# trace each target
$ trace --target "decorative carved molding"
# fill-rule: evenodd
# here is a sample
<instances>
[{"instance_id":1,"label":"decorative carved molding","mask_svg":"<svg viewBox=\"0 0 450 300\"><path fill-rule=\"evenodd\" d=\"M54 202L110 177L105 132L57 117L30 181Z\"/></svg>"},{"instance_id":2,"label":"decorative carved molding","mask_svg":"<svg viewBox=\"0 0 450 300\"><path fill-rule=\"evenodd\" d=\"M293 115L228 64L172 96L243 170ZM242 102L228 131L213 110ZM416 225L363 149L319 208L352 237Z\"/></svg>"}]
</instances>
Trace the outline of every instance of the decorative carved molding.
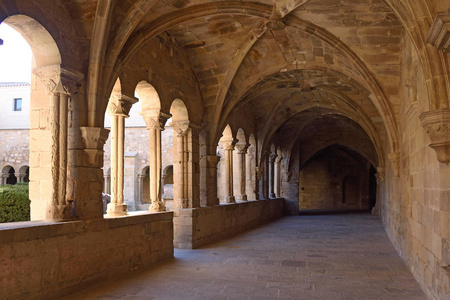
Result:
<instances>
[{"instance_id":1,"label":"decorative carved molding","mask_svg":"<svg viewBox=\"0 0 450 300\"><path fill-rule=\"evenodd\" d=\"M277 154L275 153L270 153L268 157L269 158L269 162L272 163L274 163L277 156Z\"/></svg>"},{"instance_id":2,"label":"decorative carved molding","mask_svg":"<svg viewBox=\"0 0 450 300\"><path fill-rule=\"evenodd\" d=\"M395 152L388 154L389 161L390 159L392 166L392 167L394 174L394 176L399 177L399 154Z\"/></svg>"},{"instance_id":3,"label":"decorative carved molding","mask_svg":"<svg viewBox=\"0 0 450 300\"><path fill-rule=\"evenodd\" d=\"M377 169L377 173L375 175L378 183L380 183L384 182L385 176L385 169L382 167L378 167Z\"/></svg>"},{"instance_id":4,"label":"decorative carved molding","mask_svg":"<svg viewBox=\"0 0 450 300\"><path fill-rule=\"evenodd\" d=\"M182 136L186 134L187 133L189 128L190 128L190 122L188 121L182 121L180 122L175 122L171 123L171 127L172 126L174 131L176 132L178 136Z\"/></svg>"},{"instance_id":5,"label":"decorative carved molding","mask_svg":"<svg viewBox=\"0 0 450 300\"><path fill-rule=\"evenodd\" d=\"M116 115L121 116L123 116L127 118L129 117L129 112L133 104L137 102L138 100L137 98L128 96L124 94L118 93L113 93L110 98L108 106L108 114L112 116Z\"/></svg>"},{"instance_id":6,"label":"decorative carved molding","mask_svg":"<svg viewBox=\"0 0 450 300\"><path fill-rule=\"evenodd\" d=\"M442 163L450 163L450 108L445 108L447 109L442 109L425 112L420 115L420 119L424 128L429 136L431 143L428 145L436 152L438 161Z\"/></svg>"},{"instance_id":7,"label":"decorative carved molding","mask_svg":"<svg viewBox=\"0 0 450 300\"><path fill-rule=\"evenodd\" d=\"M103 128L97 127L79 127L82 143L84 149L92 149L99 150L103 151L103 147L106 142L107 139L109 134L109 130Z\"/></svg>"},{"instance_id":8,"label":"decorative carved molding","mask_svg":"<svg viewBox=\"0 0 450 300\"><path fill-rule=\"evenodd\" d=\"M439 12L435 17L429 31L427 39L427 43L429 43L436 47L439 50L443 50L450 53L450 19L449 10L444 12Z\"/></svg>"},{"instance_id":9,"label":"decorative carved molding","mask_svg":"<svg viewBox=\"0 0 450 300\"><path fill-rule=\"evenodd\" d=\"M205 156L208 169L209 168L217 168L217 165L220 160L220 156L213 155L211 156Z\"/></svg>"},{"instance_id":10,"label":"decorative carved molding","mask_svg":"<svg viewBox=\"0 0 450 300\"><path fill-rule=\"evenodd\" d=\"M148 129L158 129L162 131L164 130L166 122L171 116L172 115L168 114L162 112L158 109L159 110L149 110L141 111L140 113L143 117Z\"/></svg>"},{"instance_id":11,"label":"decorative carved molding","mask_svg":"<svg viewBox=\"0 0 450 300\"><path fill-rule=\"evenodd\" d=\"M221 138L220 141L221 142L224 149L227 150L233 151L238 141L237 139L230 137L226 137L228 138Z\"/></svg>"},{"instance_id":12,"label":"decorative carved molding","mask_svg":"<svg viewBox=\"0 0 450 300\"><path fill-rule=\"evenodd\" d=\"M247 151L250 145L251 144L236 144L235 147L237 151L238 154L247 154Z\"/></svg>"},{"instance_id":13,"label":"decorative carved molding","mask_svg":"<svg viewBox=\"0 0 450 300\"><path fill-rule=\"evenodd\" d=\"M286 27L286 26L285 22L281 19L275 18L277 19L272 19L267 22L266 25L267 29L275 31L282 30Z\"/></svg>"},{"instance_id":14,"label":"decorative carved molding","mask_svg":"<svg viewBox=\"0 0 450 300\"><path fill-rule=\"evenodd\" d=\"M44 86L48 94L53 93L59 93L71 95L77 94L78 90L81 85L80 82L84 79L84 74L80 73L80 72L63 69L59 64L54 66L50 66L38 68L34 68L33 72L40 80Z\"/></svg>"}]
</instances>

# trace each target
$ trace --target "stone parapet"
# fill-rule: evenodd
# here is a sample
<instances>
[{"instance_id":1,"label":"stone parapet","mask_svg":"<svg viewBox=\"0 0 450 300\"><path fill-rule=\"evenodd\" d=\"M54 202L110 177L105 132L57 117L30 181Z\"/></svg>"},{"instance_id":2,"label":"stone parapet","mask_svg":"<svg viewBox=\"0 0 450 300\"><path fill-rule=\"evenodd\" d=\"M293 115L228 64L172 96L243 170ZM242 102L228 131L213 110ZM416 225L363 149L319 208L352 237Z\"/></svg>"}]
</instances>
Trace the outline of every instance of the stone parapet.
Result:
<instances>
[{"instance_id":1,"label":"stone parapet","mask_svg":"<svg viewBox=\"0 0 450 300\"><path fill-rule=\"evenodd\" d=\"M144 214L120 218L99 220L87 222L79 221L57 223L53 222L38 221L0 224L0 261L12 267L5 267L0 274L1 288L1 295L8 295L8 299L53 299L75 291L87 285L132 271L173 257L173 212L168 212L152 214ZM117 247L121 244L127 247Z\"/></svg>"},{"instance_id":2,"label":"stone parapet","mask_svg":"<svg viewBox=\"0 0 450 300\"><path fill-rule=\"evenodd\" d=\"M251 200L246 202L226 204L209 207L205 207L190 209L178 209L174 211L175 215L174 220L174 247L187 249L196 248L222 240L225 238L266 223L281 217L283 213L284 202L284 198L277 198L268 200L254 201Z\"/></svg>"}]
</instances>

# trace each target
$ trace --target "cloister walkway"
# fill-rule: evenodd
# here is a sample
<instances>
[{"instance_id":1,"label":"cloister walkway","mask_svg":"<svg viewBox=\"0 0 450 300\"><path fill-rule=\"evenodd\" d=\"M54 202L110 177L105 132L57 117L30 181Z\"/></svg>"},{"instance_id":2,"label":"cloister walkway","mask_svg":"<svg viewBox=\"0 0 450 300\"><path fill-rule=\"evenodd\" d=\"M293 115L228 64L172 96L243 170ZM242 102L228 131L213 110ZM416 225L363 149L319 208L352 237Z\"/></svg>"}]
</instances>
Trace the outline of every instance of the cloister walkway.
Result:
<instances>
[{"instance_id":1,"label":"cloister walkway","mask_svg":"<svg viewBox=\"0 0 450 300\"><path fill-rule=\"evenodd\" d=\"M413 300L426 298L404 263L394 249L383 229L380 219L368 214L359 213L355 214L323 215L288 217L205 248L193 250L175 250L175 259L152 268L131 274L122 279L110 281L72 295L64 299L258 299L362 299L366 300L395 299Z\"/></svg>"}]
</instances>

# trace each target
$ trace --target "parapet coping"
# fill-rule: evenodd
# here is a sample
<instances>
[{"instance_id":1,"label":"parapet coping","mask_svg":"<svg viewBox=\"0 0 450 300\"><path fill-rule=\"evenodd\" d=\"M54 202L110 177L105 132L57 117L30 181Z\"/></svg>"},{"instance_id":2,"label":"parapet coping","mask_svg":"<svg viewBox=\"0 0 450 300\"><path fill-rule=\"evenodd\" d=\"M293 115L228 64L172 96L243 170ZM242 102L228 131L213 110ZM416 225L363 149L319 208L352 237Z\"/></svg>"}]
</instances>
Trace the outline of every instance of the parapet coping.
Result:
<instances>
[{"instance_id":1,"label":"parapet coping","mask_svg":"<svg viewBox=\"0 0 450 300\"><path fill-rule=\"evenodd\" d=\"M153 213L147 212L131 213L126 216L115 218L108 218L93 220L83 220L59 222L47 220L5 223L0 224L0 244L7 243L13 243L40 239L53 238L59 236L70 235L84 233L88 231L102 231L110 229L125 227L142 224L164 221L168 221L173 222L173 212L169 211L165 212Z\"/></svg>"}]
</instances>

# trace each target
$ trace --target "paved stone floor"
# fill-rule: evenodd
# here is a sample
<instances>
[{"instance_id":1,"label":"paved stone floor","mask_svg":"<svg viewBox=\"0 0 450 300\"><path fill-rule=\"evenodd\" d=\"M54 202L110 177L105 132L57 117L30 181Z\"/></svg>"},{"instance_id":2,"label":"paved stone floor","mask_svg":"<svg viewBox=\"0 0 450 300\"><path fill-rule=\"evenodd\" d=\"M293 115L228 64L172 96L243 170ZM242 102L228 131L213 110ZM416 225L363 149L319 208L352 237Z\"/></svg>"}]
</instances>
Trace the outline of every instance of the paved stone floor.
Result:
<instances>
[{"instance_id":1,"label":"paved stone floor","mask_svg":"<svg viewBox=\"0 0 450 300\"><path fill-rule=\"evenodd\" d=\"M70 299L240 299L356 299L366 300L395 299L413 300L426 298L406 266L397 254L385 233L379 219L368 214L352 214L287 217L266 226L260 227L222 242L198 250L175 250L175 259L152 268L129 275L125 278L104 283L82 291L65 298Z\"/></svg>"}]
</instances>

